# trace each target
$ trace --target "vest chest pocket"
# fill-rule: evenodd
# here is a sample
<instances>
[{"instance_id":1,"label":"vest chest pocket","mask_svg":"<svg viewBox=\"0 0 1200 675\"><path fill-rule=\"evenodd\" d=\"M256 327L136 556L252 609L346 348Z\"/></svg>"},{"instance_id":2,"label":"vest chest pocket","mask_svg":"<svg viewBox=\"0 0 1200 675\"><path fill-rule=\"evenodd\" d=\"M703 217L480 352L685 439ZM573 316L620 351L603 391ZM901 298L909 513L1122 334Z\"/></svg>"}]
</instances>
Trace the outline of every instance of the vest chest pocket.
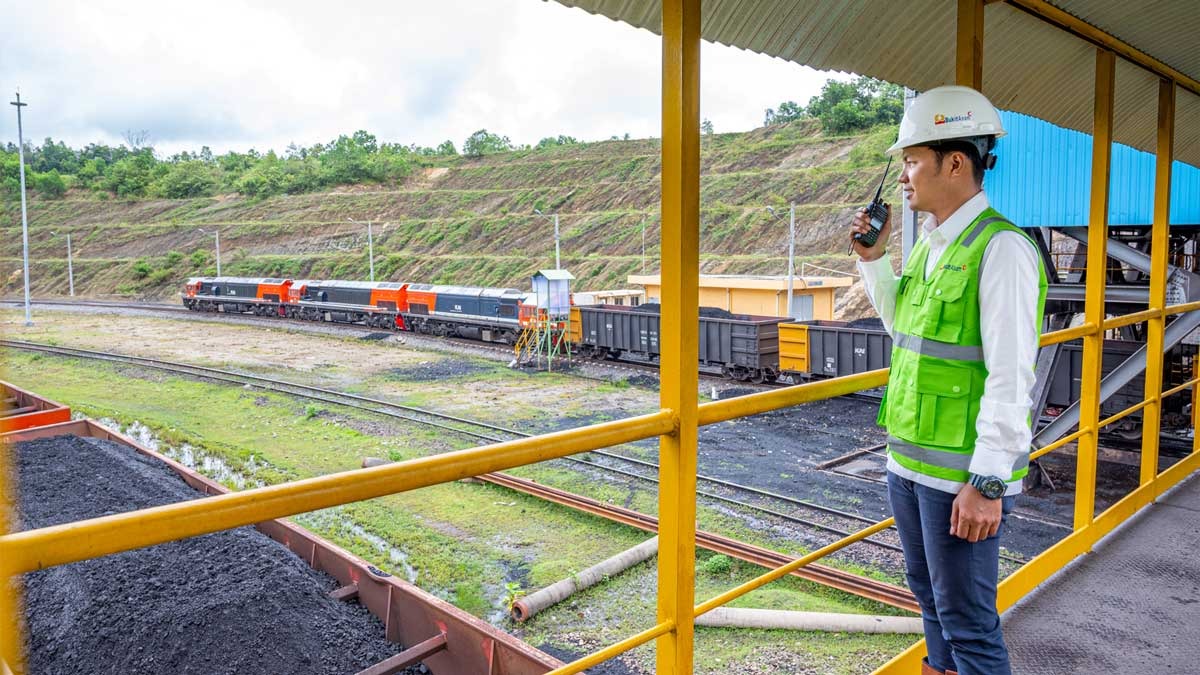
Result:
<instances>
[{"instance_id":1,"label":"vest chest pocket","mask_svg":"<svg viewBox=\"0 0 1200 675\"><path fill-rule=\"evenodd\" d=\"M924 363L917 369L915 386L916 410L916 428L913 440L919 444L946 447L961 447L965 441L968 424L974 422L969 417L971 385L971 373L964 369L928 363Z\"/></svg>"},{"instance_id":2,"label":"vest chest pocket","mask_svg":"<svg viewBox=\"0 0 1200 675\"><path fill-rule=\"evenodd\" d=\"M966 272L944 272L927 287L925 297L926 305L923 309L923 320L920 327L922 336L945 342L956 342L961 335L967 302L964 296L969 280Z\"/></svg>"}]
</instances>

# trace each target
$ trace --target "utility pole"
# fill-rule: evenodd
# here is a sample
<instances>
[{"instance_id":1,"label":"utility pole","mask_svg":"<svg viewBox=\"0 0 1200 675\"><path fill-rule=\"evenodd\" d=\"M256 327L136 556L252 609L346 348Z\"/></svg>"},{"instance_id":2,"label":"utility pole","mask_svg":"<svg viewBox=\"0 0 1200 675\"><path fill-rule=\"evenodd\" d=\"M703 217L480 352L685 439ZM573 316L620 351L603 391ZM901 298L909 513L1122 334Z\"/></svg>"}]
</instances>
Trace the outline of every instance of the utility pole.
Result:
<instances>
[{"instance_id":1,"label":"utility pole","mask_svg":"<svg viewBox=\"0 0 1200 675\"><path fill-rule=\"evenodd\" d=\"M553 221L554 227L555 257L555 269L561 270L560 253L560 241L559 218L557 213L554 214L552 218L543 213L540 209L535 208L534 212L538 215Z\"/></svg>"},{"instance_id":2,"label":"utility pole","mask_svg":"<svg viewBox=\"0 0 1200 675\"><path fill-rule=\"evenodd\" d=\"M795 204L791 202L789 213L789 236L788 259L787 286L787 304L786 315L794 320L793 311L794 279L794 252L795 230ZM782 219L773 207L766 207L766 209L777 221L782 222Z\"/></svg>"},{"instance_id":3,"label":"utility pole","mask_svg":"<svg viewBox=\"0 0 1200 675\"><path fill-rule=\"evenodd\" d=\"M18 129L19 169L22 222L23 252L24 297L25 311L25 324L28 328L33 325L31 315L30 292L29 253L26 194L23 149L23 134L21 108L29 105L20 101L19 92L17 92L15 101L10 103L17 107Z\"/></svg>"},{"instance_id":4,"label":"utility pole","mask_svg":"<svg viewBox=\"0 0 1200 675\"><path fill-rule=\"evenodd\" d=\"M789 228L788 270L787 289L787 314L789 318L795 319L793 308L794 276L794 252L795 230L795 205L793 201L790 205Z\"/></svg>"},{"instance_id":5,"label":"utility pole","mask_svg":"<svg viewBox=\"0 0 1200 675\"><path fill-rule=\"evenodd\" d=\"M641 224L642 246L641 254L642 262L642 274L645 275L646 271L646 225L644 217Z\"/></svg>"},{"instance_id":6,"label":"utility pole","mask_svg":"<svg viewBox=\"0 0 1200 675\"><path fill-rule=\"evenodd\" d=\"M219 235L219 230L215 229L211 233L201 228L197 228L201 233L210 234L214 234L215 238L216 264L216 276L221 277L221 255Z\"/></svg>"},{"instance_id":7,"label":"utility pole","mask_svg":"<svg viewBox=\"0 0 1200 675\"><path fill-rule=\"evenodd\" d=\"M366 222L368 233L369 262L370 278L371 283L375 281L374 259L373 250L373 243L372 222L368 220ZM348 221L357 225L361 225L362 224L352 218L348 218Z\"/></svg>"},{"instance_id":8,"label":"utility pole","mask_svg":"<svg viewBox=\"0 0 1200 675\"><path fill-rule=\"evenodd\" d=\"M73 273L72 254L71 237L70 233L66 233L68 260L69 286L69 293L71 297L74 297ZM51 231L51 235L56 236L58 235L55 231Z\"/></svg>"},{"instance_id":9,"label":"utility pole","mask_svg":"<svg viewBox=\"0 0 1200 675\"><path fill-rule=\"evenodd\" d=\"M69 284L69 293L71 297L75 296L73 280L73 258L71 241L71 237L70 233L67 233L66 238L67 238L68 258Z\"/></svg>"}]
</instances>

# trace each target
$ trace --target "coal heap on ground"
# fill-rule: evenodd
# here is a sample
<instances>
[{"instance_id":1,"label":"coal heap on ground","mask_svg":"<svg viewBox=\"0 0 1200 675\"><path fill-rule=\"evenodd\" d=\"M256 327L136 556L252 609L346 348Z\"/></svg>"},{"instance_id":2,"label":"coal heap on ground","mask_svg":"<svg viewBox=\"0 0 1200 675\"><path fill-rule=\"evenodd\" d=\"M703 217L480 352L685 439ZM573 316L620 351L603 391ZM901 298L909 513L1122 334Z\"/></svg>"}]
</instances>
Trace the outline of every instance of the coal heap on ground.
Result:
<instances>
[{"instance_id":1,"label":"coal heap on ground","mask_svg":"<svg viewBox=\"0 0 1200 675\"><path fill-rule=\"evenodd\" d=\"M283 546L247 527L38 571L24 576L29 642L29 673L324 673L340 675L357 672L398 652L401 647L384 639L384 625L357 603L340 602L327 596L337 582L305 564ZM124 445L99 439L64 436L15 444L21 529L30 529L201 497L168 468Z\"/></svg>"}]
</instances>

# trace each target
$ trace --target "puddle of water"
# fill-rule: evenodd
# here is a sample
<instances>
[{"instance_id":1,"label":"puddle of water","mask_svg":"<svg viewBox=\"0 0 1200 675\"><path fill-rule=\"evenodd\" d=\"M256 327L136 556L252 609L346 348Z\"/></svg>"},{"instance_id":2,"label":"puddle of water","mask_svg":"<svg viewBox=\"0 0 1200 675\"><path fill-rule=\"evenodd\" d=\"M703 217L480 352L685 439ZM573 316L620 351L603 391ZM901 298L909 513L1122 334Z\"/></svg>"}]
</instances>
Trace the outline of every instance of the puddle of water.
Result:
<instances>
[{"instance_id":1,"label":"puddle of water","mask_svg":"<svg viewBox=\"0 0 1200 675\"><path fill-rule=\"evenodd\" d=\"M137 421L127 425L108 418L98 420L104 426L115 429L146 447L237 490L265 486L263 482L254 477L258 470L269 464L253 454L244 464L242 470L234 469L220 457L201 448L187 443L172 445L161 440L145 425ZM418 571L409 562L409 557L404 551L341 514L336 507L299 515L292 518L295 523L314 531L333 530L365 541L390 563L390 570L402 570L405 578L411 583L417 583ZM501 625L511 620L505 606L508 592L503 584L485 584L481 587L493 608L486 618L492 625ZM453 602L452 593L434 591L434 594L449 602Z\"/></svg>"},{"instance_id":2,"label":"puddle of water","mask_svg":"<svg viewBox=\"0 0 1200 675\"><path fill-rule=\"evenodd\" d=\"M151 450L158 452L227 486L239 491L248 488L264 487L265 483L254 476L258 470L268 464L253 454L245 463L243 469L234 469L222 458L199 447L184 443L176 446L163 442L145 425L137 421L124 425L112 419L104 418L98 421L104 426L115 429Z\"/></svg>"},{"instance_id":3,"label":"puddle of water","mask_svg":"<svg viewBox=\"0 0 1200 675\"><path fill-rule=\"evenodd\" d=\"M408 555L402 550L394 546L385 539L368 531L333 508L299 515L292 519L310 529L331 529L354 536L370 544L381 556L386 556L392 570L403 570L405 578L411 583L416 583L419 573L408 561Z\"/></svg>"}]
</instances>

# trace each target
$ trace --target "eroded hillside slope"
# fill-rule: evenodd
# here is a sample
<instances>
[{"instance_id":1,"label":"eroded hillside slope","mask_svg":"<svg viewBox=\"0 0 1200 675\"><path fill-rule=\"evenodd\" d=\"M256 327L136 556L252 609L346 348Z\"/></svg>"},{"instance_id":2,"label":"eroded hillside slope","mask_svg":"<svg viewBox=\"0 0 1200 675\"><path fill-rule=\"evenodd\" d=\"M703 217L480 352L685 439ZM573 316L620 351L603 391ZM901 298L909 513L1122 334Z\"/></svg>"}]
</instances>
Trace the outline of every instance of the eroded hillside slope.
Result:
<instances>
[{"instance_id":1,"label":"eroded hillside slope","mask_svg":"<svg viewBox=\"0 0 1200 675\"><path fill-rule=\"evenodd\" d=\"M592 143L503 153L477 159L455 158L422 169L396 190L363 185L328 193L252 199L236 196L182 200L120 200L82 193L57 200L32 199L29 206L33 292L38 296L65 294L68 282L64 233L72 233L76 290L81 295L121 295L148 299L173 297L186 276L216 273L212 236L198 230L220 230L223 274L304 278L368 278L366 230L347 221L373 221L376 279L527 287L530 273L553 265L552 223L533 215L534 207L560 216L563 265L577 275L579 289L624 287L626 275L642 271L642 227L645 222L648 271L654 271L658 254L660 176L659 143L654 139ZM797 262L849 270L844 248L846 215L869 198L883 168L881 153L895 132L885 127L864 135L824 137L812 121L704 137L702 149L701 270L708 273L783 273L786 269L787 227L764 210L769 205L785 216L788 202L797 203ZM13 296L21 291L20 203L8 201L0 214L0 295Z\"/></svg>"}]
</instances>

